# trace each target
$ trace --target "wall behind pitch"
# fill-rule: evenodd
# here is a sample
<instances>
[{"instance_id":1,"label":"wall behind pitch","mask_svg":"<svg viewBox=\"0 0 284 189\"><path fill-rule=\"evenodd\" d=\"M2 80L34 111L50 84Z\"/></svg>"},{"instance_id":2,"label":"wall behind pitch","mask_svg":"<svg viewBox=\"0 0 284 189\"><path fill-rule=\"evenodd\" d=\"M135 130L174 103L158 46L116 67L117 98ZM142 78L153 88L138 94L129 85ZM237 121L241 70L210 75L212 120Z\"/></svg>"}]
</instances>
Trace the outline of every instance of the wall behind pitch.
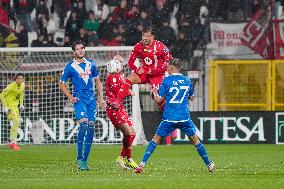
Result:
<instances>
[{"instance_id":1,"label":"wall behind pitch","mask_svg":"<svg viewBox=\"0 0 284 189\"><path fill-rule=\"evenodd\" d=\"M247 112L243 111L237 112L227 112L192 112L191 114L193 121L196 125L197 130L197 134L204 143L211 143L215 144L226 143L237 143L242 144L259 143L265 144L284 143L284 112L271 112L253 111ZM145 134L148 141L154 136L157 127L161 119L161 113L157 112L142 112L142 116L144 129ZM176 143L180 143L189 142L185 135L178 131L178 135L174 142Z\"/></svg>"}]
</instances>

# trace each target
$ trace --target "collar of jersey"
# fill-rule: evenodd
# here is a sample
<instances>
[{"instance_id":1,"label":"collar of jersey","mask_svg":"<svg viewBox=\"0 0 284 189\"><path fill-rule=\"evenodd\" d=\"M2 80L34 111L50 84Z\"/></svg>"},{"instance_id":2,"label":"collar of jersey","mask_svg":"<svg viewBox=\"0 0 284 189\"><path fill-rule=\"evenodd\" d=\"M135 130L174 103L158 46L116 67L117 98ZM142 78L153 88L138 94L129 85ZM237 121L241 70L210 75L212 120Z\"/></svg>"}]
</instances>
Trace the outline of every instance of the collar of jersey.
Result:
<instances>
[{"instance_id":1,"label":"collar of jersey","mask_svg":"<svg viewBox=\"0 0 284 189\"><path fill-rule=\"evenodd\" d=\"M180 73L173 73L170 75L183 75Z\"/></svg>"},{"instance_id":2,"label":"collar of jersey","mask_svg":"<svg viewBox=\"0 0 284 189\"><path fill-rule=\"evenodd\" d=\"M78 65L81 63L87 63L87 61L84 57L83 59L84 61L79 63L79 61L78 63L74 57L73 61Z\"/></svg>"}]
</instances>

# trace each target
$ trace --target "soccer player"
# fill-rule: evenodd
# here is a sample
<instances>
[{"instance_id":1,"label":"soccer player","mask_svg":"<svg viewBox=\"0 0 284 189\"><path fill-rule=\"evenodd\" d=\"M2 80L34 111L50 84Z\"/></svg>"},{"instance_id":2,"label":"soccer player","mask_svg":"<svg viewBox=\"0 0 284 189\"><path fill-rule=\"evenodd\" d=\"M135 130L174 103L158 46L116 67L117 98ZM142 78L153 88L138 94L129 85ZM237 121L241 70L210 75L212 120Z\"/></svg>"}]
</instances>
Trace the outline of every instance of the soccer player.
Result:
<instances>
[{"instance_id":1,"label":"soccer player","mask_svg":"<svg viewBox=\"0 0 284 189\"><path fill-rule=\"evenodd\" d=\"M113 59L107 63L107 68L108 74L106 78L105 88L106 90L106 100L107 104L106 109L106 113L108 117L116 129L119 129L123 134L123 146L120 155L116 160L117 164L121 167L126 170L130 170L130 168L135 169L137 165L132 158L132 148L131 150L132 143L135 137L135 131L133 127L133 123L122 104L118 109L114 109L109 103L115 100L119 92L121 86L125 79L122 71L123 69L123 59L120 55L116 55ZM129 89L128 95L132 95L132 93Z\"/></svg>"},{"instance_id":2,"label":"soccer player","mask_svg":"<svg viewBox=\"0 0 284 189\"><path fill-rule=\"evenodd\" d=\"M10 144L8 145L10 149L15 150L17 151L21 149L17 144L17 132L20 125L20 117L19 108L22 112L24 109L23 103L25 91L24 74L20 73L17 73L15 77L14 82L10 83L2 92L0 95L0 99L4 108L4 112L6 112L7 116L11 123L10 136Z\"/></svg>"},{"instance_id":3,"label":"soccer player","mask_svg":"<svg viewBox=\"0 0 284 189\"><path fill-rule=\"evenodd\" d=\"M179 73L182 63L177 59L171 59L169 63L168 72L170 75L164 79L161 85L159 92L157 94L157 90L153 90L153 96L156 101L160 101L163 97L166 99L165 108L163 113L162 120L157 130L155 135L152 140L149 144L145 152L142 160L138 167L135 169L135 173L141 173L145 165L159 143L162 137L168 136L172 131L178 128L186 134L195 147L198 153L203 160L209 171L209 172L213 172L215 168L214 162L209 159L208 155L204 146L200 141L196 133L196 129L194 124L191 119L188 104L188 99L193 100L193 88L190 80L186 77Z\"/></svg>"},{"instance_id":4,"label":"soccer player","mask_svg":"<svg viewBox=\"0 0 284 189\"><path fill-rule=\"evenodd\" d=\"M96 107L96 101L93 83L94 79L98 94L98 98L97 102L100 109L104 106L102 84L99 78L99 73L96 67L95 61L85 58L85 47L82 41L75 41L72 45L73 54L75 58L66 65L60 79L60 88L63 92L68 98L70 102L74 103L75 115L76 118L79 122L79 128L77 138L77 164L80 170L88 170L88 164L87 162L93 140L94 132L94 126L96 119L97 112ZM74 87L72 95L67 88L66 82L70 79Z\"/></svg>"},{"instance_id":5,"label":"soccer player","mask_svg":"<svg viewBox=\"0 0 284 189\"><path fill-rule=\"evenodd\" d=\"M151 89L158 89L165 75L165 71L167 70L168 63L171 57L170 53L168 49L162 42L155 40L152 32L152 28L147 27L142 30L142 40L134 46L134 48L130 56L128 63L129 66L134 72L131 73L124 82L120 89L120 91L117 97L117 100L110 104L115 108L119 108L123 101L124 97L128 95L128 91L133 84L138 84L151 83ZM139 67L136 66L135 63L136 58L140 58L141 62L141 66ZM157 103L160 109L163 110L164 100Z\"/></svg>"}]
</instances>

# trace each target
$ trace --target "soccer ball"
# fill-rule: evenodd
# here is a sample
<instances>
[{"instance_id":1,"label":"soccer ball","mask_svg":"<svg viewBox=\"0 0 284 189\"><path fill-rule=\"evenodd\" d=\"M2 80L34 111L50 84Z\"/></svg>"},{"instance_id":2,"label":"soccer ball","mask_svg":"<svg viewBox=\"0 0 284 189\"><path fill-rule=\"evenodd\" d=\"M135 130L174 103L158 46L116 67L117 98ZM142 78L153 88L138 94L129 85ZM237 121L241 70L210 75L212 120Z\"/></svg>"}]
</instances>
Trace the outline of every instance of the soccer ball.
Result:
<instances>
[{"instance_id":1,"label":"soccer ball","mask_svg":"<svg viewBox=\"0 0 284 189\"><path fill-rule=\"evenodd\" d=\"M121 63L117 60L110 60L107 64L107 72L110 73L120 73L118 72L122 71L123 67Z\"/></svg>"}]
</instances>

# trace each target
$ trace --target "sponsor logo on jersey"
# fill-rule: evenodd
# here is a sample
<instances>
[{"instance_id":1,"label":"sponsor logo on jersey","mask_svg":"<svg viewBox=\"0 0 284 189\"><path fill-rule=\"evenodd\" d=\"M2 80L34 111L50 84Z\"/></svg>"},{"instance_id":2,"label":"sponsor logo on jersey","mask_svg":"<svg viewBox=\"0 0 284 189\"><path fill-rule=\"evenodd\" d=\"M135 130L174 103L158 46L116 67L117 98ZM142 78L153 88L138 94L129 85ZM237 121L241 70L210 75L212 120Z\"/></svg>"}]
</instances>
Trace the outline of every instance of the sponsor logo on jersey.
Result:
<instances>
[{"instance_id":1,"label":"sponsor logo on jersey","mask_svg":"<svg viewBox=\"0 0 284 189\"><path fill-rule=\"evenodd\" d=\"M144 49L144 52L152 52L152 50L150 49Z\"/></svg>"}]
</instances>

